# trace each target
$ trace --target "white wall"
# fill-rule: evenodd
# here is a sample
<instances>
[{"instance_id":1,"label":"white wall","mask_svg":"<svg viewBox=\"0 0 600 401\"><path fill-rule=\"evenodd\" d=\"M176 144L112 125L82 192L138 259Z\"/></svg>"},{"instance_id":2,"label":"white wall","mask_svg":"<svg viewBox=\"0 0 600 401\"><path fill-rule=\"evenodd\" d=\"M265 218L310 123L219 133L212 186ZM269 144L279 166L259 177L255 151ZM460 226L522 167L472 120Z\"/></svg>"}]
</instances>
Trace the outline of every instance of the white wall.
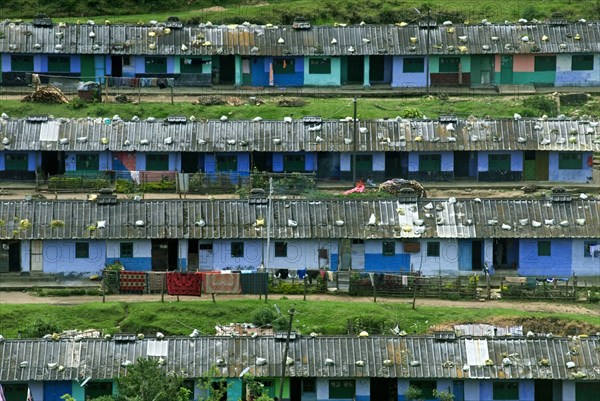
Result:
<instances>
[{"instance_id":1,"label":"white wall","mask_svg":"<svg viewBox=\"0 0 600 401\"><path fill-rule=\"evenodd\" d=\"M600 243L600 237L595 239L572 239L572 273L578 276L600 276L600 256L592 257L584 257L584 243L588 241Z\"/></svg>"}]
</instances>

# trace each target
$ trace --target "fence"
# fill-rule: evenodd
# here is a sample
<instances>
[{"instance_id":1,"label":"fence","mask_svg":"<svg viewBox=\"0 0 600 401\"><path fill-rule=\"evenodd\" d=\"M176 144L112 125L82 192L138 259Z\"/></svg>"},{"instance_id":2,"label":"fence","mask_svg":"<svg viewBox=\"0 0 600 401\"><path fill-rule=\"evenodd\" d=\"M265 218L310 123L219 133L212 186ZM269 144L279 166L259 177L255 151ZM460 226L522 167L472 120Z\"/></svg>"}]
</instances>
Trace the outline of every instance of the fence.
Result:
<instances>
[{"instance_id":1,"label":"fence","mask_svg":"<svg viewBox=\"0 0 600 401\"><path fill-rule=\"evenodd\" d=\"M507 299L541 299L548 300L552 299L563 300L572 300L576 301L578 296L577 283L577 278L551 278L553 279L530 277L506 277L500 284L500 293L502 298Z\"/></svg>"}]
</instances>

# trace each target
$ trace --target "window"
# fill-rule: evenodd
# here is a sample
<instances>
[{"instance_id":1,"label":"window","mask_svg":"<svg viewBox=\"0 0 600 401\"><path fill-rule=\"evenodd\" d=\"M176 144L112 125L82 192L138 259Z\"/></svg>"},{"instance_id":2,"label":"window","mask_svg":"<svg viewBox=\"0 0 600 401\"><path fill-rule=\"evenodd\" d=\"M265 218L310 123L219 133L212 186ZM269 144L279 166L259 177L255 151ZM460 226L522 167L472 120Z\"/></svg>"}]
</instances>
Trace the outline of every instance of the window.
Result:
<instances>
[{"instance_id":1,"label":"window","mask_svg":"<svg viewBox=\"0 0 600 401\"><path fill-rule=\"evenodd\" d=\"M382 252L383 256L394 256L395 254L395 242L393 241L383 241L382 246Z\"/></svg>"},{"instance_id":2,"label":"window","mask_svg":"<svg viewBox=\"0 0 600 401\"><path fill-rule=\"evenodd\" d=\"M99 156L96 154L76 154L76 170L81 171L99 171Z\"/></svg>"},{"instance_id":3,"label":"window","mask_svg":"<svg viewBox=\"0 0 600 401\"><path fill-rule=\"evenodd\" d=\"M291 74L295 73L295 59L291 58L282 58L278 59L273 59L273 74Z\"/></svg>"},{"instance_id":4,"label":"window","mask_svg":"<svg viewBox=\"0 0 600 401\"><path fill-rule=\"evenodd\" d=\"M305 172L305 155L301 154L285 154L283 157L283 166L285 172Z\"/></svg>"},{"instance_id":5,"label":"window","mask_svg":"<svg viewBox=\"0 0 600 401\"><path fill-rule=\"evenodd\" d=\"M180 58L180 73L202 73L203 65L205 63L210 63L210 61L205 61L201 58Z\"/></svg>"},{"instance_id":6,"label":"window","mask_svg":"<svg viewBox=\"0 0 600 401\"><path fill-rule=\"evenodd\" d=\"M216 156L216 167L217 171L236 171L237 169L237 157L234 155L218 155L220 156Z\"/></svg>"},{"instance_id":7,"label":"window","mask_svg":"<svg viewBox=\"0 0 600 401\"><path fill-rule=\"evenodd\" d=\"M507 381L503 382L493 382L493 400L515 400L519 399L519 387L518 382L514 381Z\"/></svg>"},{"instance_id":8,"label":"window","mask_svg":"<svg viewBox=\"0 0 600 401\"><path fill-rule=\"evenodd\" d=\"M439 60L439 72L442 73L447 73L458 72L459 70L460 61L460 57L441 57Z\"/></svg>"},{"instance_id":9,"label":"window","mask_svg":"<svg viewBox=\"0 0 600 401\"><path fill-rule=\"evenodd\" d=\"M17 72L34 72L34 67L33 56L27 55L11 55L11 67L12 71Z\"/></svg>"},{"instance_id":10,"label":"window","mask_svg":"<svg viewBox=\"0 0 600 401\"><path fill-rule=\"evenodd\" d=\"M600 242L596 241L585 241L584 244L584 257L590 257L594 256L597 257L600 252ZM594 255L592 255L592 252L594 252Z\"/></svg>"},{"instance_id":11,"label":"window","mask_svg":"<svg viewBox=\"0 0 600 401\"><path fill-rule=\"evenodd\" d=\"M353 399L355 396L355 380L329 380L329 399Z\"/></svg>"},{"instance_id":12,"label":"window","mask_svg":"<svg viewBox=\"0 0 600 401\"><path fill-rule=\"evenodd\" d=\"M48 72L70 72L70 58L67 56L48 56Z\"/></svg>"},{"instance_id":13,"label":"window","mask_svg":"<svg viewBox=\"0 0 600 401\"><path fill-rule=\"evenodd\" d=\"M582 169L582 153L568 153L560 152L559 155L559 169L575 170Z\"/></svg>"},{"instance_id":14,"label":"window","mask_svg":"<svg viewBox=\"0 0 600 401\"><path fill-rule=\"evenodd\" d=\"M316 391L316 379L314 378L303 378L302 381L302 392L305 393L315 393Z\"/></svg>"},{"instance_id":15,"label":"window","mask_svg":"<svg viewBox=\"0 0 600 401\"><path fill-rule=\"evenodd\" d=\"M582 71L593 70L594 64L594 55L572 55L572 64L571 71Z\"/></svg>"},{"instance_id":16,"label":"window","mask_svg":"<svg viewBox=\"0 0 600 401\"><path fill-rule=\"evenodd\" d=\"M309 74L331 74L331 58L309 58Z\"/></svg>"},{"instance_id":17,"label":"window","mask_svg":"<svg viewBox=\"0 0 600 401\"><path fill-rule=\"evenodd\" d=\"M156 153L147 153L146 156L146 171L167 171L169 166L168 154Z\"/></svg>"},{"instance_id":18,"label":"window","mask_svg":"<svg viewBox=\"0 0 600 401\"><path fill-rule=\"evenodd\" d=\"M534 71L538 72L539 71L556 71L556 56L535 56L534 63Z\"/></svg>"},{"instance_id":19,"label":"window","mask_svg":"<svg viewBox=\"0 0 600 401\"><path fill-rule=\"evenodd\" d=\"M424 64L424 58L420 57L416 58L404 58L403 65L403 72L406 73L419 73L424 72L425 65Z\"/></svg>"},{"instance_id":20,"label":"window","mask_svg":"<svg viewBox=\"0 0 600 401\"><path fill-rule=\"evenodd\" d=\"M104 396L112 396L113 392L112 386L113 388L112 382L93 382L93 381L86 384L85 388L85 399L93 399Z\"/></svg>"},{"instance_id":21,"label":"window","mask_svg":"<svg viewBox=\"0 0 600 401\"><path fill-rule=\"evenodd\" d=\"M419 172L441 172L441 154L420 154L419 157Z\"/></svg>"},{"instance_id":22,"label":"window","mask_svg":"<svg viewBox=\"0 0 600 401\"><path fill-rule=\"evenodd\" d=\"M287 242L283 242L277 241L275 243L275 257L283 257L283 258L287 257Z\"/></svg>"},{"instance_id":23,"label":"window","mask_svg":"<svg viewBox=\"0 0 600 401\"><path fill-rule=\"evenodd\" d=\"M595 382L590 381L586 382L575 382L575 401L583 401L596 400L599 392L600 394L600 382Z\"/></svg>"},{"instance_id":24,"label":"window","mask_svg":"<svg viewBox=\"0 0 600 401\"><path fill-rule=\"evenodd\" d=\"M77 242L75 245L75 258L78 259L88 259L89 257L89 243L85 242Z\"/></svg>"},{"instance_id":25,"label":"window","mask_svg":"<svg viewBox=\"0 0 600 401\"><path fill-rule=\"evenodd\" d=\"M431 399L435 398L433 395L433 391L437 389L437 385L436 381L428 380L411 380L409 385L416 388L420 389L422 393L420 398L425 399Z\"/></svg>"},{"instance_id":26,"label":"window","mask_svg":"<svg viewBox=\"0 0 600 401\"><path fill-rule=\"evenodd\" d=\"M488 171L493 172L497 172L510 171L511 159L511 154L489 154L488 157Z\"/></svg>"},{"instance_id":27,"label":"window","mask_svg":"<svg viewBox=\"0 0 600 401\"><path fill-rule=\"evenodd\" d=\"M403 247L404 253L418 253L421 251L420 246L420 242L419 242L415 240L411 240L405 239L407 240L403 240Z\"/></svg>"},{"instance_id":28,"label":"window","mask_svg":"<svg viewBox=\"0 0 600 401\"><path fill-rule=\"evenodd\" d=\"M120 258L132 258L133 256L133 243L129 242L125 242L127 243L120 243Z\"/></svg>"},{"instance_id":29,"label":"window","mask_svg":"<svg viewBox=\"0 0 600 401\"><path fill-rule=\"evenodd\" d=\"M5 158L5 171L28 171L28 155L25 153L6 153Z\"/></svg>"},{"instance_id":30,"label":"window","mask_svg":"<svg viewBox=\"0 0 600 401\"><path fill-rule=\"evenodd\" d=\"M145 73L150 74L154 73L157 74L163 74L167 72L167 61L166 57L146 57L145 62Z\"/></svg>"},{"instance_id":31,"label":"window","mask_svg":"<svg viewBox=\"0 0 600 401\"><path fill-rule=\"evenodd\" d=\"M427 256L430 257L439 257L440 255L440 243L438 242L428 242L427 245Z\"/></svg>"},{"instance_id":32,"label":"window","mask_svg":"<svg viewBox=\"0 0 600 401\"><path fill-rule=\"evenodd\" d=\"M243 257L244 255L244 243L242 242L232 242L231 245L231 257Z\"/></svg>"},{"instance_id":33,"label":"window","mask_svg":"<svg viewBox=\"0 0 600 401\"><path fill-rule=\"evenodd\" d=\"M538 241L537 247L538 249L538 256L551 256L551 242L549 241Z\"/></svg>"}]
</instances>

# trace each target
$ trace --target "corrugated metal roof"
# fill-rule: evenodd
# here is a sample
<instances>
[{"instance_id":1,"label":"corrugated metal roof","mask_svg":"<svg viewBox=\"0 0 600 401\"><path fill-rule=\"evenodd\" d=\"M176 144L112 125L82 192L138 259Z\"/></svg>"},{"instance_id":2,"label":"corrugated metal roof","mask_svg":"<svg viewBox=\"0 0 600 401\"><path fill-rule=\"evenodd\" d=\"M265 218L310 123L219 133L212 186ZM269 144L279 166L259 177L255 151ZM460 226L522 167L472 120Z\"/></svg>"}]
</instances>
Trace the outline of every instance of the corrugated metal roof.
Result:
<instances>
[{"instance_id":1,"label":"corrugated metal roof","mask_svg":"<svg viewBox=\"0 0 600 401\"><path fill-rule=\"evenodd\" d=\"M597 121L550 120L463 120L450 124L426 120L379 120L361 121L357 123L358 132L354 135L354 123L345 121L330 120L317 124L305 124L300 120L295 120L291 123L280 121L190 121L185 124L169 124L161 120L154 122L143 121L131 122L116 120L106 125L102 118L94 119L59 119L41 123L33 123L23 119L2 120L0 127L0 137L10 139L9 145L0 144L0 150L124 151L171 152L286 152L309 151L314 152L425 151L494 151L523 150L562 151L600 151L600 127ZM108 144L103 144L102 138L108 139Z\"/></svg>"},{"instance_id":2,"label":"corrugated metal roof","mask_svg":"<svg viewBox=\"0 0 600 401\"><path fill-rule=\"evenodd\" d=\"M447 378L466 379L573 379L573 373L580 372L587 375L583 380L600 380L600 356L597 351L600 344L599 339L535 338L459 339L455 341L438 341L430 337L370 337L366 338L346 337L298 338L290 343L289 356L295 363L288 367L286 375L292 377L354 378L363 377ZM7 340L0 344L0 380L4 382L83 379L90 377L95 380L110 379L126 373L123 362L148 357L149 340L130 342L117 342L91 339L78 342L63 340L56 342L44 340ZM160 342L167 351L163 356L168 370L185 370L189 377L198 378L217 364L217 358L224 361L218 368L221 374L228 377L238 377L244 369L250 368L249 373L258 377L280 377L285 342L269 337L247 338L202 337L197 339L181 338L167 338ZM63 371L48 368L49 363L65 367ZM266 365L257 365L257 358L266 358ZM577 367L569 370L565 364L571 360ZM550 361L548 367L538 364L543 359ZM335 362L331 365L324 364L327 357ZM358 360L365 362L363 368L356 365ZM491 366L485 364L489 358Z\"/></svg>"},{"instance_id":3,"label":"corrugated metal roof","mask_svg":"<svg viewBox=\"0 0 600 401\"><path fill-rule=\"evenodd\" d=\"M0 26L4 39L0 41L0 53L100 54L169 55L226 55L231 54L265 56L308 55L325 56L358 55L427 55L427 30L414 25L402 27L391 25L337 26L315 26L308 30L294 30L290 26L270 27L255 25L246 26L242 25L202 27L187 27L168 31L159 26L67 24L63 27L35 27L29 23L17 23L4 21ZM491 54L534 53L550 54L561 53L596 53L600 51L600 22L568 24L564 26L542 24L470 25L438 26L429 31L429 54ZM529 41L522 40L525 35Z\"/></svg>"},{"instance_id":4,"label":"corrugated metal roof","mask_svg":"<svg viewBox=\"0 0 600 401\"><path fill-rule=\"evenodd\" d=\"M271 238L293 239L328 238L336 239L343 238L373 239L386 238L597 238L600 231L600 201L575 199L570 202L555 202L544 200L487 199L480 201L469 199L454 201L435 199L421 199L413 203L403 203L392 200L345 200L339 201L273 200ZM149 238L250 239L267 237L266 226L256 227L257 219L268 219L267 204L252 204L244 200L177 200L137 201L122 200L113 206L80 201L0 201L0 218L4 222L0 229L0 239L94 239ZM106 221L106 228L91 231L87 228L101 221ZM65 221L64 227L51 227L52 219ZM29 220L30 228L20 226L20 221ZM205 226L195 225L201 219L205 221ZM144 222L143 227L135 224L140 220ZM293 227L289 220L296 222L297 226ZM372 215L376 221L371 224Z\"/></svg>"}]
</instances>

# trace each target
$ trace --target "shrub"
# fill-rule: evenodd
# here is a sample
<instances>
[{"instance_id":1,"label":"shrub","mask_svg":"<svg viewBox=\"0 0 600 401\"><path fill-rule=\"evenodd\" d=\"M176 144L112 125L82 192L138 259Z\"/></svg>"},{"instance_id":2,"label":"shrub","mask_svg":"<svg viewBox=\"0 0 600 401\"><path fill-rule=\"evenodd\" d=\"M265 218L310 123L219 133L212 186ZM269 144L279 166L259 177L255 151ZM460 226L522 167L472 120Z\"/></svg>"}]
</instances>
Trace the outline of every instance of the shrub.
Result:
<instances>
[{"instance_id":1,"label":"shrub","mask_svg":"<svg viewBox=\"0 0 600 401\"><path fill-rule=\"evenodd\" d=\"M537 95L526 97L522 102L524 107L528 109L532 109L539 112L539 114L545 114L549 116L556 116L558 113L558 109L555 101L543 95Z\"/></svg>"},{"instance_id":2,"label":"shrub","mask_svg":"<svg viewBox=\"0 0 600 401\"><path fill-rule=\"evenodd\" d=\"M81 109L87 107L87 102L86 100L76 96L69 102L69 107L73 109Z\"/></svg>"},{"instance_id":3,"label":"shrub","mask_svg":"<svg viewBox=\"0 0 600 401\"><path fill-rule=\"evenodd\" d=\"M175 181L172 181L164 178L157 182L151 182L142 184L138 187L144 192L168 192L176 190L176 185Z\"/></svg>"},{"instance_id":4,"label":"shrub","mask_svg":"<svg viewBox=\"0 0 600 401\"><path fill-rule=\"evenodd\" d=\"M61 331L60 327L51 319L47 316L44 315L40 316L36 316L30 324L25 327L24 334L25 337L33 338L42 337L47 334L57 333Z\"/></svg>"},{"instance_id":5,"label":"shrub","mask_svg":"<svg viewBox=\"0 0 600 401\"><path fill-rule=\"evenodd\" d=\"M418 109L414 108L404 108L400 113L400 117L405 118L415 119L419 119L423 118L423 115Z\"/></svg>"},{"instance_id":6,"label":"shrub","mask_svg":"<svg viewBox=\"0 0 600 401\"><path fill-rule=\"evenodd\" d=\"M132 181L125 179L117 179L115 185L115 189L117 193L131 193L134 191L135 187L135 183Z\"/></svg>"},{"instance_id":7,"label":"shrub","mask_svg":"<svg viewBox=\"0 0 600 401\"><path fill-rule=\"evenodd\" d=\"M262 327L262 326L271 325L278 317L277 313L271 308L265 307L266 308L256 309L252 316L252 323L257 326Z\"/></svg>"},{"instance_id":8,"label":"shrub","mask_svg":"<svg viewBox=\"0 0 600 401\"><path fill-rule=\"evenodd\" d=\"M105 188L110 186L110 182L108 179L98 178L90 178L70 177L59 176L55 177L51 177L48 182L48 190L65 190L88 189L96 189Z\"/></svg>"},{"instance_id":9,"label":"shrub","mask_svg":"<svg viewBox=\"0 0 600 401\"><path fill-rule=\"evenodd\" d=\"M409 386L405 394L406 399L409 400L415 401L422 400L422 391L420 388L413 386Z\"/></svg>"}]
</instances>

